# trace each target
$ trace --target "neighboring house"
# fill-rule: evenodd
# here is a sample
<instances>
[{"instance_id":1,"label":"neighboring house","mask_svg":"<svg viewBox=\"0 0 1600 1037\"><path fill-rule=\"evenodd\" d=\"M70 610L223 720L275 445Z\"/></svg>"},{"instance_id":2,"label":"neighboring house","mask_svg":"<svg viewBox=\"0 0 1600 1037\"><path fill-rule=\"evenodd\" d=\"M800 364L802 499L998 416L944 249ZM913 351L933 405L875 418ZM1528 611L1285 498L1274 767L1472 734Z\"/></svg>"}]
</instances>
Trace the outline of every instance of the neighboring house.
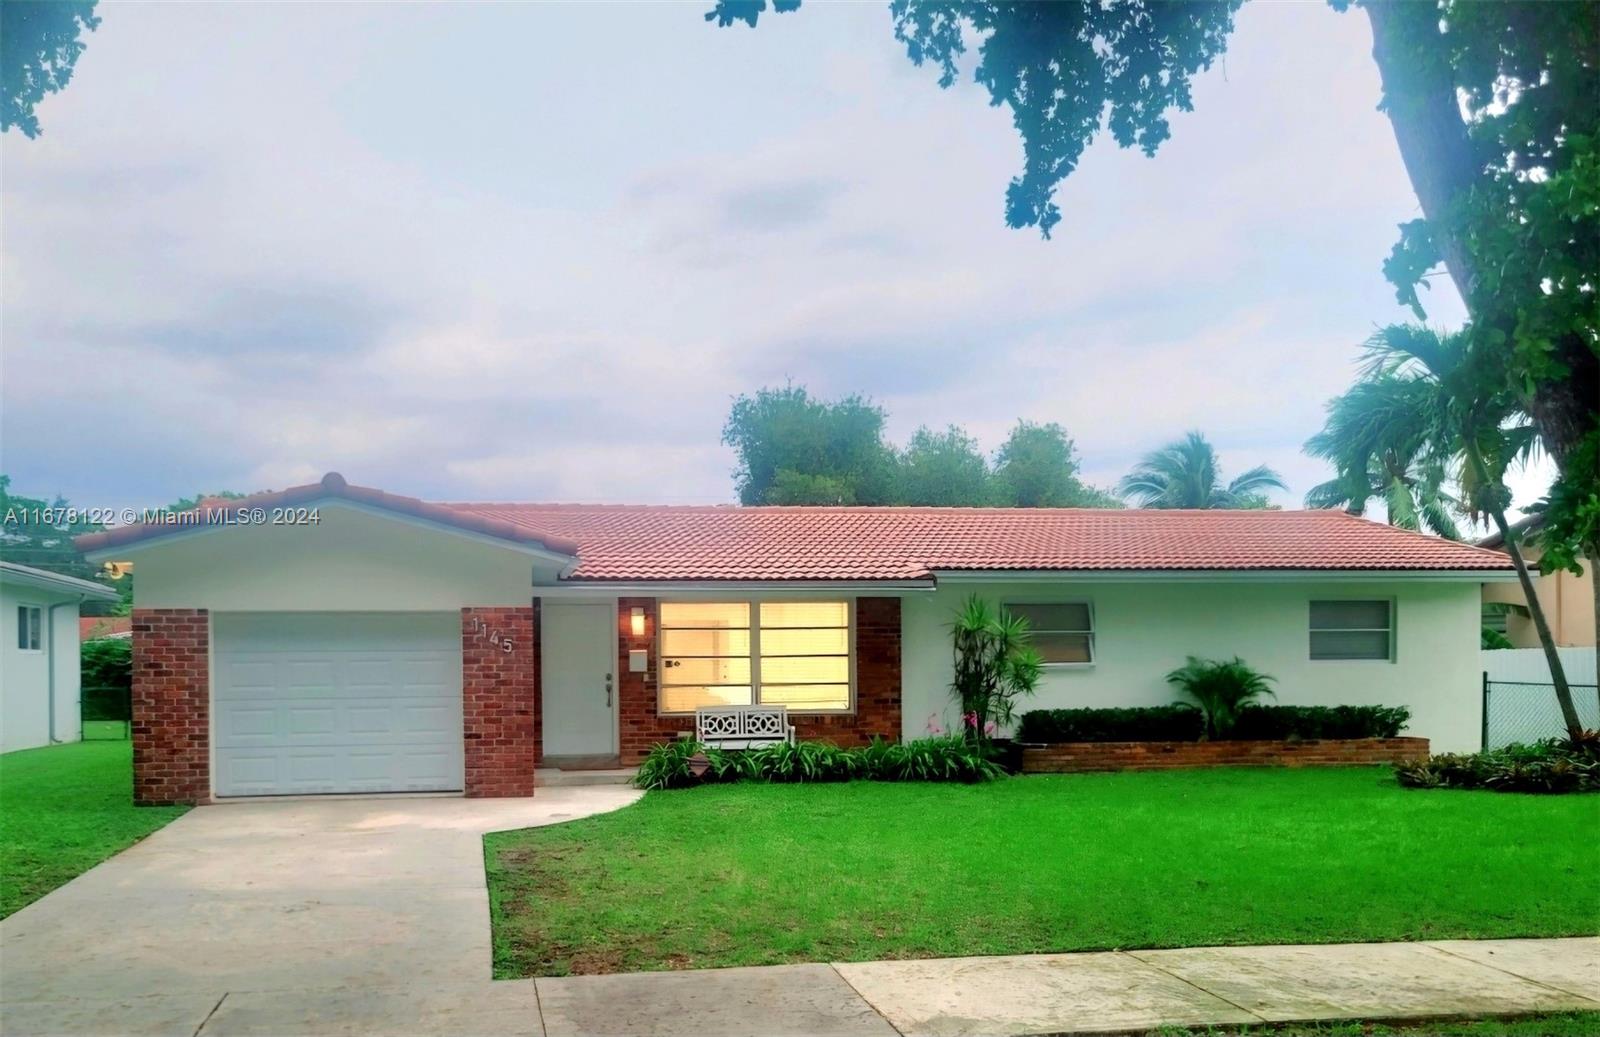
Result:
<instances>
[{"instance_id":1,"label":"neighboring house","mask_svg":"<svg viewBox=\"0 0 1600 1037\"><path fill-rule=\"evenodd\" d=\"M132 630L132 616L96 616L79 618L79 633L80 641L103 639L124 639L131 638Z\"/></svg>"},{"instance_id":2,"label":"neighboring house","mask_svg":"<svg viewBox=\"0 0 1600 1037\"><path fill-rule=\"evenodd\" d=\"M1530 573L1557 647L1596 647L1596 612L1593 560L1583 559L1581 576L1562 569L1548 574ZM1485 622L1501 630L1515 648L1539 648L1540 642L1527 607L1527 599L1518 582L1484 584L1482 598L1485 605L1506 605L1510 608L1485 610ZM1522 554L1532 570L1543 553L1535 542L1519 539ZM1514 524L1512 530L1525 536L1537 531L1539 516L1529 516ZM1504 552L1503 538L1496 533L1477 542L1479 547Z\"/></svg>"},{"instance_id":3,"label":"neighboring house","mask_svg":"<svg viewBox=\"0 0 1600 1037\"><path fill-rule=\"evenodd\" d=\"M136 561L134 720L137 797L148 802L307 792L456 791L483 796L532 794L536 766L634 765L656 743L692 729L696 705L753 702L787 704L800 735L848 744L923 736L931 716L951 722L949 621L964 596L978 592L1028 616L1048 665L1036 706L1150 705L1175 698L1163 676L1189 656L1240 657L1277 678L1281 703L1373 703L1410 706L1413 730L1443 749L1473 749L1480 739L1479 585L1512 576L1504 555L1327 511L656 507L423 502L350 485L333 473L319 483L78 538L92 561Z\"/></svg>"},{"instance_id":4,"label":"neighboring house","mask_svg":"<svg viewBox=\"0 0 1600 1037\"><path fill-rule=\"evenodd\" d=\"M80 737L79 604L88 600L116 601L118 594L104 585L0 560L0 670L0 751L5 752L76 740Z\"/></svg>"}]
</instances>

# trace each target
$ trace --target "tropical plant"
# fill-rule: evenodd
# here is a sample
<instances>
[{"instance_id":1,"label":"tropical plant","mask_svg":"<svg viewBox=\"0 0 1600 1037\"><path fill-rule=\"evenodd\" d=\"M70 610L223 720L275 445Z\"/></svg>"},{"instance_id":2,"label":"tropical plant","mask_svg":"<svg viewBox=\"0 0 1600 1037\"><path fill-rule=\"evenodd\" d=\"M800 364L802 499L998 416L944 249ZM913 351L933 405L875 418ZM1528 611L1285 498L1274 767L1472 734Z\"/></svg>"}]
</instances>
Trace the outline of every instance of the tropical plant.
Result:
<instances>
[{"instance_id":1,"label":"tropical plant","mask_svg":"<svg viewBox=\"0 0 1600 1037\"><path fill-rule=\"evenodd\" d=\"M951 624L955 674L950 688L962 711L964 737L981 744L986 742L1003 726L1013 721L1017 699L1034 693L1041 675L1042 659L1032 646L1028 622L974 593L963 602Z\"/></svg>"},{"instance_id":2,"label":"tropical plant","mask_svg":"<svg viewBox=\"0 0 1600 1037\"><path fill-rule=\"evenodd\" d=\"M1192 509L1265 508L1268 503L1265 492L1270 489L1287 489L1278 472L1264 465L1251 468L1226 484L1222 483L1215 450L1201 432L1191 431L1184 438L1145 455L1136 467L1120 483L1118 489L1123 496L1132 498L1140 507L1170 509Z\"/></svg>"},{"instance_id":3,"label":"tropical plant","mask_svg":"<svg viewBox=\"0 0 1600 1037\"><path fill-rule=\"evenodd\" d=\"M749 776L772 782L820 782L847 781L861 772L861 762L858 756L831 743L812 741L780 742L741 754L746 758Z\"/></svg>"},{"instance_id":4,"label":"tropical plant","mask_svg":"<svg viewBox=\"0 0 1600 1037\"><path fill-rule=\"evenodd\" d=\"M1205 660L1190 656L1185 665L1168 673L1165 680L1194 701L1205 714L1205 738L1219 739L1230 733L1236 722L1241 708L1264 695L1276 697L1270 685L1275 679L1255 671L1238 656L1231 660Z\"/></svg>"},{"instance_id":5,"label":"tropical plant","mask_svg":"<svg viewBox=\"0 0 1600 1037\"><path fill-rule=\"evenodd\" d=\"M1369 381L1392 379L1409 381L1416 393L1424 438L1432 455L1457 467L1464 509L1473 519L1491 519L1518 576L1530 616L1540 640L1569 738L1580 738L1583 730L1543 607L1519 544L1521 532L1505 518L1510 499L1505 477L1513 466L1524 462L1539 448L1539 437L1513 392L1505 387L1496 357L1471 348L1471 338L1463 333L1442 334L1419 324L1385 326L1367 341L1363 377Z\"/></svg>"},{"instance_id":6,"label":"tropical plant","mask_svg":"<svg viewBox=\"0 0 1600 1037\"><path fill-rule=\"evenodd\" d=\"M1583 731L1577 739L1551 739L1529 744L1514 744L1498 749L1468 754L1442 754L1402 763L1396 767L1396 778L1402 786L1413 788L1485 789L1502 792L1559 793L1600 791L1600 733Z\"/></svg>"},{"instance_id":7,"label":"tropical plant","mask_svg":"<svg viewBox=\"0 0 1600 1037\"><path fill-rule=\"evenodd\" d=\"M1449 459L1434 449L1429 426L1432 390L1418 380L1383 374L1357 382L1348 391L1328 402L1324 428L1305 443L1306 454L1332 462L1337 476L1310 489L1305 503L1312 508L1341 508L1361 516L1373 499L1384 502L1387 522L1399 528L1428 531L1451 540L1462 539L1453 514L1461 509L1459 501L1444 489L1450 477Z\"/></svg>"}]
</instances>

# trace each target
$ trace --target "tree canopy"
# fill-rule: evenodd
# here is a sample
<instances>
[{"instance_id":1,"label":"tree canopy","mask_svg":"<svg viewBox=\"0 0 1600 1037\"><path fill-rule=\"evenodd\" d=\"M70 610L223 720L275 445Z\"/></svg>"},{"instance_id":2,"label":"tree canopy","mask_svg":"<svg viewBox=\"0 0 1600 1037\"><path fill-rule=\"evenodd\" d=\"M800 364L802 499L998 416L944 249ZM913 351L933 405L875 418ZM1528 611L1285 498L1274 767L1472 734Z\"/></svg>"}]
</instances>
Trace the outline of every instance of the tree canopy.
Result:
<instances>
[{"instance_id":1,"label":"tree canopy","mask_svg":"<svg viewBox=\"0 0 1600 1037\"><path fill-rule=\"evenodd\" d=\"M86 31L93 31L101 21L94 13L97 0L5 0L0 5L0 132L15 127L30 139L42 132L34 108L48 94L63 89L71 78L75 65L85 46L79 36Z\"/></svg>"},{"instance_id":2,"label":"tree canopy","mask_svg":"<svg viewBox=\"0 0 1600 1037\"><path fill-rule=\"evenodd\" d=\"M815 399L803 387L791 385L778 389L767 388L736 398L723 431L723 442L736 450L735 482L742 505L903 505L1037 507L1121 507L1121 500L1081 482L1075 446L1060 424L1019 421L990 463L973 437L956 425L941 431L918 428L902 452L887 441L884 430L887 416L882 407L856 394L833 401Z\"/></svg>"},{"instance_id":3,"label":"tree canopy","mask_svg":"<svg viewBox=\"0 0 1600 1037\"><path fill-rule=\"evenodd\" d=\"M1191 431L1182 439L1146 454L1119 486L1119 492L1144 507L1175 509L1259 509L1268 507L1267 489L1287 489L1279 474L1265 465L1253 467L1227 483L1223 482L1215 450L1201 432Z\"/></svg>"}]
</instances>

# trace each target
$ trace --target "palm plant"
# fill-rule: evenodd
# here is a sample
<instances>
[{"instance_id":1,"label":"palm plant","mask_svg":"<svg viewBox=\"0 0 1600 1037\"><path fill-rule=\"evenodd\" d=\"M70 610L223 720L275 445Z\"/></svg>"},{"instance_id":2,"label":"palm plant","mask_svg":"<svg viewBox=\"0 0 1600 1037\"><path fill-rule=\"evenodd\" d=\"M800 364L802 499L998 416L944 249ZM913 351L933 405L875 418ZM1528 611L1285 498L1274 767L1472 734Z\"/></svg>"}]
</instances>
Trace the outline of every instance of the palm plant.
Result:
<instances>
[{"instance_id":1,"label":"palm plant","mask_svg":"<svg viewBox=\"0 0 1600 1037\"><path fill-rule=\"evenodd\" d=\"M1028 620L992 605L974 593L960 607L951 626L954 657L953 693L960 703L966 737L982 745L1000 725L1009 724L1014 719L1016 699L1033 693L1041 676L1042 659L1031 645Z\"/></svg>"},{"instance_id":2,"label":"palm plant","mask_svg":"<svg viewBox=\"0 0 1600 1037\"><path fill-rule=\"evenodd\" d=\"M1182 440L1171 443L1144 456L1136 467L1119 483L1119 493L1134 500L1140 506L1150 508L1181 509L1263 508L1267 505L1266 490L1287 488L1279 474L1265 465L1252 468L1224 485L1221 481L1215 450L1200 432L1192 431Z\"/></svg>"},{"instance_id":3,"label":"palm plant","mask_svg":"<svg viewBox=\"0 0 1600 1037\"><path fill-rule=\"evenodd\" d=\"M1310 489L1305 503L1312 508L1341 508L1361 516L1373 499L1384 502L1389 525L1416 531L1425 530L1454 541L1462 538L1452 513L1461 510L1460 502L1445 489L1451 473L1449 460L1433 449L1428 427L1433 389L1424 382L1390 373L1380 373L1359 382L1328 403L1325 427L1305 443L1306 454L1332 462L1338 475Z\"/></svg>"},{"instance_id":4,"label":"palm plant","mask_svg":"<svg viewBox=\"0 0 1600 1037\"><path fill-rule=\"evenodd\" d=\"M1500 372L1492 369L1497 357L1470 349L1470 338L1461 332L1444 334L1419 325L1393 325L1379 330L1366 342L1363 379L1372 383L1392 379L1408 382L1429 463L1457 467L1463 506L1472 519L1490 518L1499 533L1516 572L1551 673L1558 703L1571 739L1582 739L1583 729L1549 625L1518 542L1518 532L1512 529L1504 514L1511 498L1504 479L1511 466L1525 462L1539 446L1538 435Z\"/></svg>"},{"instance_id":5,"label":"palm plant","mask_svg":"<svg viewBox=\"0 0 1600 1037\"><path fill-rule=\"evenodd\" d=\"M1274 678L1254 670L1238 657L1231 660L1205 660L1189 656L1185 665L1167 674L1165 680L1193 700L1206 715L1205 738L1219 739L1231 731L1242 708L1263 696L1276 696L1271 687Z\"/></svg>"}]
</instances>

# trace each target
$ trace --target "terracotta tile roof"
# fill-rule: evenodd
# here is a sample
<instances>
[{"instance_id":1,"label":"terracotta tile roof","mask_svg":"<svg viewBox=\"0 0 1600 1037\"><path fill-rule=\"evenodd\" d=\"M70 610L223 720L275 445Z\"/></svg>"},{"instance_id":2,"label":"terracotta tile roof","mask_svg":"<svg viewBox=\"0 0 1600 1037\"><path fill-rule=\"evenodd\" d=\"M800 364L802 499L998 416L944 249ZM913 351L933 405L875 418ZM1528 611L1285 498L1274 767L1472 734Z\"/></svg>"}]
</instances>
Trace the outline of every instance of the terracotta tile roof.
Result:
<instances>
[{"instance_id":1,"label":"terracotta tile roof","mask_svg":"<svg viewBox=\"0 0 1600 1037\"><path fill-rule=\"evenodd\" d=\"M456 503L450 508L564 536L578 542L580 562L569 578L583 580L897 580L926 578L936 570L1158 571L1163 570L1501 570L1510 564L1500 553L1394 528L1336 511L1180 511L1176 510L610 506Z\"/></svg>"},{"instance_id":2,"label":"terracotta tile roof","mask_svg":"<svg viewBox=\"0 0 1600 1037\"><path fill-rule=\"evenodd\" d=\"M225 513L243 508L306 504L331 497L347 500L577 557L568 579L604 581L729 580L926 580L939 570L1167 571L1304 570L1349 571L1472 571L1509 569L1509 558L1498 552L1398 529L1335 511L1215 511L1060 509L671 506L498 503L431 503L348 484L335 472L318 483L236 500L207 500L200 509ZM90 552L184 530L183 525L135 524L77 538L79 548Z\"/></svg>"},{"instance_id":3,"label":"terracotta tile roof","mask_svg":"<svg viewBox=\"0 0 1600 1037\"><path fill-rule=\"evenodd\" d=\"M128 616L104 616L100 617L79 617L79 632L80 640L126 636L132 632L132 618Z\"/></svg>"}]
</instances>

